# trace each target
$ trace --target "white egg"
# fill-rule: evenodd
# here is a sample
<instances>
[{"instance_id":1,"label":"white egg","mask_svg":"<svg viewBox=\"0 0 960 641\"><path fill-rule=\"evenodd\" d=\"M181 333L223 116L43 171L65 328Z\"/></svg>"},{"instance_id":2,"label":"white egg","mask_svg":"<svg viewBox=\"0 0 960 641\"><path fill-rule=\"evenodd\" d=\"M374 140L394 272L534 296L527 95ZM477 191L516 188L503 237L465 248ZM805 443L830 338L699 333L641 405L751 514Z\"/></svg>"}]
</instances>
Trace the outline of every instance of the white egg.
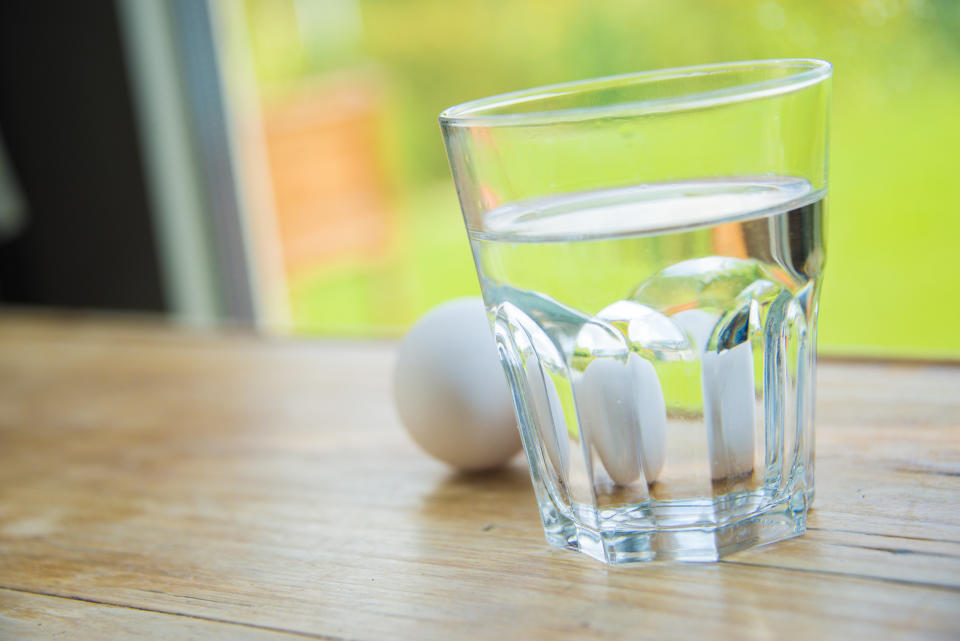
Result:
<instances>
[{"instance_id":1,"label":"white egg","mask_svg":"<svg viewBox=\"0 0 960 641\"><path fill-rule=\"evenodd\" d=\"M754 370L752 349L748 341L730 349L719 352L707 351L702 354L702 373L704 413L707 430L707 439L711 460L711 475L714 480L731 479L750 473L754 466L754 431L756 404L754 388Z\"/></svg>"},{"instance_id":2,"label":"white egg","mask_svg":"<svg viewBox=\"0 0 960 641\"><path fill-rule=\"evenodd\" d=\"M707 344L719 319L718 315L696 309L679 312L672 318L684 328L695 342L699 350L702 364L703 403L712 478L716 480L731 479L749 473L754 467L755 443L754 430L756 405L754 389L754 368L751 344L745 343L719 353L707 349Z\"/></svg>"},{"instance_id":3,"label":"white egg","mask_svg":"<svg viewBox=\"0 0 960 641\"><path fill-rule=\"evenodd\" d=\"M396 407L402 422L414 440L430 455L462 470L477 470L495 467L505 463L519 451L521 444L515 420L512 400L498 356L482 300L478 298L464 298L446 302L429 311L415 324L400 343L394 373L393 388Z\"/></svg>"},{"instance_id":4,"label":"white egg","mask_svg":"<svg viewBox=\"0 0 960 641\"><path fill-rule=\"evenodd\" d=\"M691 309L678 312L671 317L673 321L681 326L688 334L696 346L701 352L705 351L708 342L719 319L719 315L709 313L700 309Z\"/></svg>"},{"instance_id":5,"label":"white egg","mask_svg":"<svg viewBox=\"0 0 960 641\"><path fill-rule=\"evenodd\" d=\"M585 434L595 448L610 478L619 485L627 485L642 477L648 483L655 481L663 468L666 442L666 412L662 390L655 370L650 362L631 352L625 361L610 357L598 358L589 363L583 374L576 378L574 388L578 414Z\"/></svg>"}]
</instances>

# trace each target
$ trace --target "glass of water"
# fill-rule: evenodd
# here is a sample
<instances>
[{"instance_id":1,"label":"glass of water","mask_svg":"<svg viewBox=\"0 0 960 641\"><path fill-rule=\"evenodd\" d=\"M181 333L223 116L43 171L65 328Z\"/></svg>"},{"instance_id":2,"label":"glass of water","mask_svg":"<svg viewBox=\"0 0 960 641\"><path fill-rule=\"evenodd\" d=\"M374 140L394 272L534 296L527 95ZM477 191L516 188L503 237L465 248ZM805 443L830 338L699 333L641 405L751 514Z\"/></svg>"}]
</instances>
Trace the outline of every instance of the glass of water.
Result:
<instances>
[{"instance_id":1,"label":"glass of water","mask_svg":"<svg viewBox=\"0 0 960 641\"><path fill-rule=\"evenodd\" d=\"M484 298L508 381L547 539L554 546L578 550L609 564L653 560L711 561L738 550L803 534L814 491L814 385L817 311L824 260L823 231L827 188L827 123L832 65L820 60L798 59L731 63L648 72L552 86L488 98L449 108L439 118Z\"/></svg>"}]
</instances>

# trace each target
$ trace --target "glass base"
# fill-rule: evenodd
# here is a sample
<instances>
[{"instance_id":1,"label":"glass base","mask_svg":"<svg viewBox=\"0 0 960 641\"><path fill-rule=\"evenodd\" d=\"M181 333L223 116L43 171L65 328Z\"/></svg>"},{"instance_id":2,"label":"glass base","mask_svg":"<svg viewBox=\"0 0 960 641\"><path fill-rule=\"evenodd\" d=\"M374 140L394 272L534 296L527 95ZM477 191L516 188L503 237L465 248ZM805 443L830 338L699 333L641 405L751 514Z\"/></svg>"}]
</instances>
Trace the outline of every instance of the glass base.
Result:
<instances>
[{"instance_id":1,"label":"glass base","mask_svg":"<svg viewBox=\"0 0 960 641\"><path fill-rule=\"evenodd\" d=\"M547 542L552 546L579 551L593 558L610 565L625 563L658 561L713 562L740 550L776 542L804 534L806 526L806 502L801 497L797 497L804 506L799 509L791 508L789 502L778 504L731 522L707 527L644 529L617 529L613 531L599 531L574 522L551 507L547 508L542 515Z\"/></svg>"}]
</instances>

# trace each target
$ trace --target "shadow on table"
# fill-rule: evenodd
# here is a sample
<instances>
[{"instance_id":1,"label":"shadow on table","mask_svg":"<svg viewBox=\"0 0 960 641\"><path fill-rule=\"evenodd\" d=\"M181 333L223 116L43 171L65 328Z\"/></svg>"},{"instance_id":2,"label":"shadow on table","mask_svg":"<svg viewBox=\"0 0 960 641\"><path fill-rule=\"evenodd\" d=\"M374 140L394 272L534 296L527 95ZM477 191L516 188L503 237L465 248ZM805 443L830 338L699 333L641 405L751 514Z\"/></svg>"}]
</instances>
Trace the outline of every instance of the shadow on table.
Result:
<instances>
[{"instance_id":1,"label":"shadow on table","mask_svg":"<svg viewBox=\"0 0 960 641\"><path fill-rule=\"evenodd\" d=\"M419 515L429 528L452 526L459 528L471 526L486 532L501 524L526 525L534 521L539 528L539 519L528 470L522 460L517 460L501 468L482 472L467 472L453 471L444 477L423 497Z\"/></svg>"}]
</instances>

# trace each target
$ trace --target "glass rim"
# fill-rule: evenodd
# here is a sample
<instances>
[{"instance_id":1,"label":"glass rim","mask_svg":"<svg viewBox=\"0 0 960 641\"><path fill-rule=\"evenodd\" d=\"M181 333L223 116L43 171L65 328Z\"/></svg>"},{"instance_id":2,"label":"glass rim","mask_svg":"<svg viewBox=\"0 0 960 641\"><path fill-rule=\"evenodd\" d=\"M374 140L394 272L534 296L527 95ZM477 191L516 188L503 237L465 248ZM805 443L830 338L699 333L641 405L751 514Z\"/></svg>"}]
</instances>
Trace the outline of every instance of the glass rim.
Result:
<instances>
[{"instance_id":1,"label":"glass rim","mask_svg":"<svg viewBox=\"0 0 960 641\"><path fill-rule=\"evenodd\" d=\"M789 93L820 83L832 75L832 64L826 60L811 58L785 58L708 64L652 70L560 83L495 95L463 103L447 108L438 115L442 127L527 125L546 124L622 116L634 116L669 113L746 101ZM495 109L563 96L616 87L644 84L652 82L741 70L787 68L796 68L795 72L782 77L745 83L729 87L664 97L591 106L511 113L488 113Z\"/></svg>"}]
</instances>

